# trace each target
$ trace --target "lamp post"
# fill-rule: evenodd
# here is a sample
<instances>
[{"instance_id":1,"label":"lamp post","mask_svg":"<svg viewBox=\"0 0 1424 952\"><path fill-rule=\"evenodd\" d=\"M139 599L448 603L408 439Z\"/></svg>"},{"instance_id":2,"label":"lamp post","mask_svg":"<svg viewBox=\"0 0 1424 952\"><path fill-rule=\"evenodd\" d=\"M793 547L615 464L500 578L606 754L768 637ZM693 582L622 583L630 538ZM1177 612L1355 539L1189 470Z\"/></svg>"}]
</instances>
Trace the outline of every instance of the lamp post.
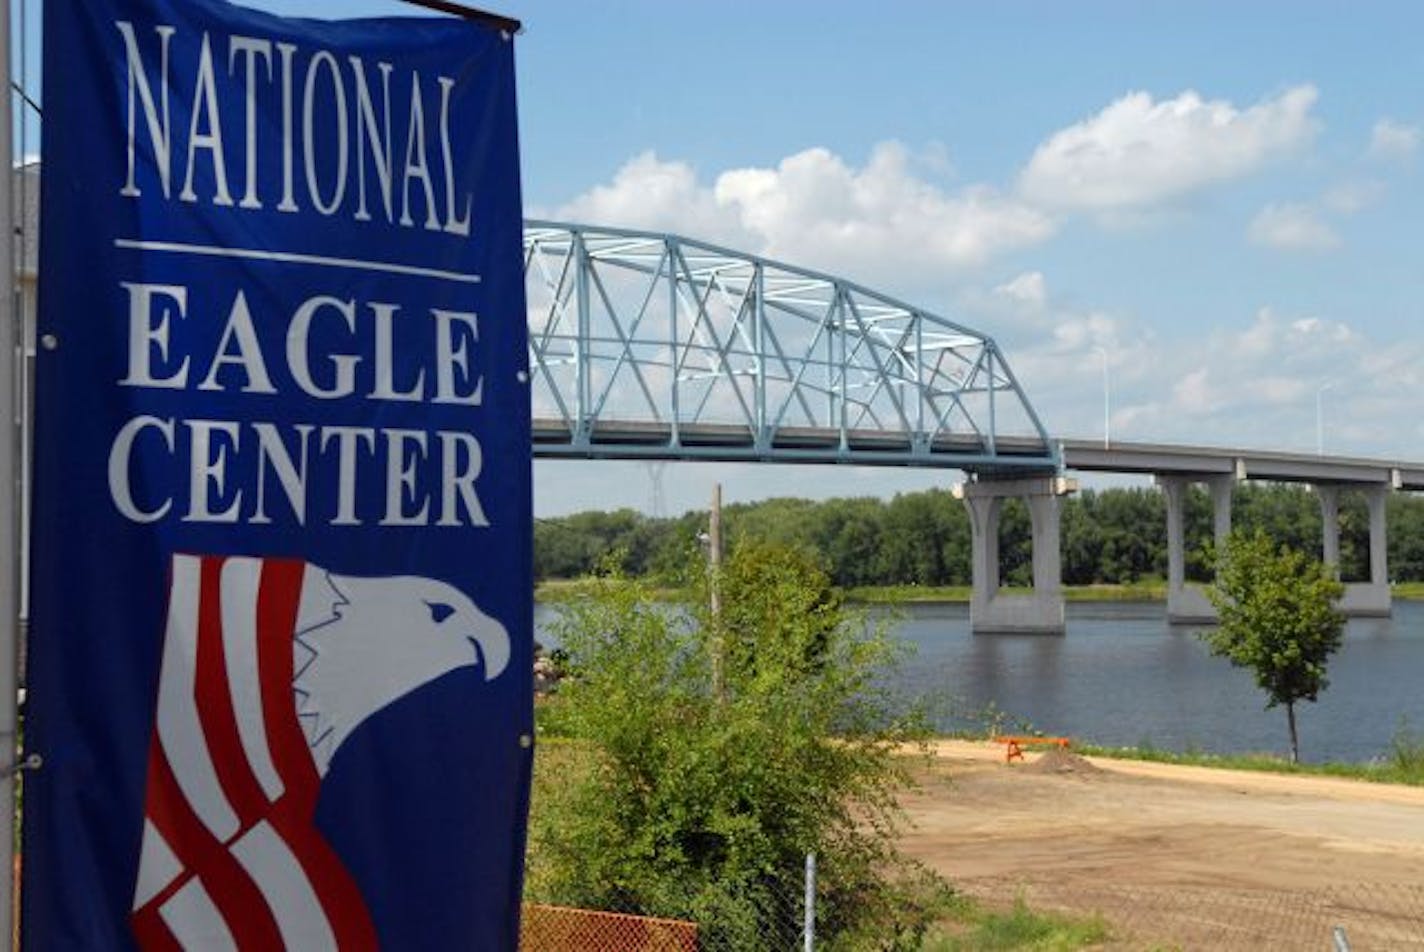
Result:
<instances>
[{"instance_id":1,"label":"lamp post","mask_svg":"<svg viewBox=\"0 0 1424 952\"><path fill-rule=\"evenodd\" d=\"M1104 449L1110 448L1110 392L1109 369L1109 356L1107 350L1101 346L1094 346L1093 350L1101 357L1103 382L1103 443Z\"/></svg>"},{"instance_id":2,"label":"lamp post","mask_svg":"<svg viewBox=\"0 0 1424 952\"><path fill-rule=\"evenodd\" d=\"M1323 402L1323 395L1335 386L1335 382L1331 381L1320 386L1317 391L1316 398L1316 430L1317 456L1323 456L1324 452Z\"/></svg>"}]
</instances>

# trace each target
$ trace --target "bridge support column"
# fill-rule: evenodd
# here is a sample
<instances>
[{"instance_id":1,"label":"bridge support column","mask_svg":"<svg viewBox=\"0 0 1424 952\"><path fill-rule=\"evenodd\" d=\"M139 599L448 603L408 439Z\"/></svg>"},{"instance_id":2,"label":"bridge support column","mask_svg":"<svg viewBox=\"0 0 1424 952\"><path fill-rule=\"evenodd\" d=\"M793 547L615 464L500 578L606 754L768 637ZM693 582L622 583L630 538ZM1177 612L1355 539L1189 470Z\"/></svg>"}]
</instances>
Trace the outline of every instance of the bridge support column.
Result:
<instances>
[{"instance_id":1,"label":"bridge support column","mask_svg":"<svg viewBox=\"0 0 1424 952\"><path fill-rule=\"evenodd\" d=\"M1193 482L1204 482L1209 490L1213 511L1214 540L1218 548L1224 544L1231 531L1231 502L1235 479L1232 475L1212 476L1200 479L1191 476L1159 475L1157 481L1163 492L1166 504L1168 557L1168 619L1170 623L1210 623L1216 620L1216 611L1200 588L1188 584L1186 580L1185 523L1185 506L1188 489Z\"/></svg>"},{"instance_id":2,"label":"bridge support column","mask_svg":"<svg viewBox=\"0 0 1424 952\"><path fill-rule=\"evenodd\" d=\"M1338 607L1345 615L1360 617L1388 617L1392 610L1392 600L1388 582L1386 513L1388 488L1383 485L1363 488L1369 515L1370 575L1369 581L1347 582ZM1322 560L1339 571L1340 561L1339 538L1339 485L1318 484L1314 487L1320 502L1322 518Z\"/></svg>"},{"instance_id":3,"label":"bridge support column","mask_svg":"<svg viewBox=\"0 0 1424 952\"><path fill-rule=\"evenodd\" d=\"M1322 524L1322 561L1335 568L1338 576L1340 564L1339 537L1339 487L1331 484L1318 484L1313 487L1317 495L1321 510Z\"/></svg>"},{"instance_id":4,"label":"bridge support column","mask_svg":"<svg viewBox=\"0 0 1424 952\"><path fill-rule=\"evenodd\" d=\"M1024 479L976 480L956 487L955 494L964 500L971 520L973 587L971 601L971 628L974 633L1034 633L1061 634L1066 630L1061 580L1060 522L1060 496L1072 491L1072 482L1051 476ZM1025 499L1031 519L1033 586L1032 594L1002 594L999 555L999 528L1003 499L1015 497Z\"/></svg>"}]
</instances>

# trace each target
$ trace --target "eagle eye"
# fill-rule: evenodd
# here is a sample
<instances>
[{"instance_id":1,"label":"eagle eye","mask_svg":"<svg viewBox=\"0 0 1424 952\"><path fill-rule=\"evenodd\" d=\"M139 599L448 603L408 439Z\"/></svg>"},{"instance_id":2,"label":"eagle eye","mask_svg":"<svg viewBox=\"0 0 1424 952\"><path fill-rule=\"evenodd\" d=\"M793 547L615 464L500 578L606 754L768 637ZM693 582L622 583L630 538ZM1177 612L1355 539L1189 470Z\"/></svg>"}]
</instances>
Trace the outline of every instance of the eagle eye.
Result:
<instances>
[{"instance_id":1,"label":"eagle eye","mask_svg":"<svg viewBox=\"0 0 1424 952\"><path fill-rule=\"evenodd\" d=\"M440 602L425 602L426 605L430 612L432 621L436 624L440 624L455 613L455 609L448 604Z\"/></svg>"}]
</instances>

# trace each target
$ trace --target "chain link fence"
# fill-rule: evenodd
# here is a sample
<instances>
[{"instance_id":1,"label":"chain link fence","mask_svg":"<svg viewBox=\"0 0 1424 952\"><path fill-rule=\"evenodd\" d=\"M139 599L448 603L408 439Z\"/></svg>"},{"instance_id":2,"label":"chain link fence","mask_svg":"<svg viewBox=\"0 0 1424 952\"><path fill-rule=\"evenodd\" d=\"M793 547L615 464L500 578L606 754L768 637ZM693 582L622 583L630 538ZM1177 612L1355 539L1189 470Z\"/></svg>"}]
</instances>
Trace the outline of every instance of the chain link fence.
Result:
<instances>
[{"instance_id":1,"label":"chain link fence","mask_svg":"<svg viewBox=\"0 0 1424 952\"><path fill-rule=\"evenodd\" d=\"M521 920L520 948L529 952L582 952L596 950L603 952L698 952L698 924L685 921L579 909L528 902L523 908Z\"/></svg>"},{"instance_id":2,"label":"chain link fence","mask_svg":"<svg viewBox=\"0 0 1424 952\"><path fill-rule=\"evenodd\" d=\"M755 952L806 949L808 930L814 943L815 901L811 900L812 922L806 922L808 891L801 870L775 883L763 883L736 903L724 903L718 908L691 912L686 919L649 914L652 910L606 902L597 910L541 901L537 888L524 905L521 921L521 951L526 952ZM809 866L805 875L815 877Z\"/></svg>"},{"instance_id":3,"label":"chain link fence","mask_svg":"<svg viewBox=\"0 0 1424 952\"><path fill-rule=\"evenodd\" d=\"M1034 912L1057 912L1076 918L1097 918L1105 928L1106 938L1092 948L1119 950L1246 950L1382 952L1424 950L1424 872L1419 883L1342 884L1323 890L1296 891L1218 886L1149 885L1053 886L977 879L968 890L987 906L1008 906L1021 897ZM526 952L760 952L767 950L862 948L906 948L887 936L863 936L849 945L806 939L804 891L788 890L769 895L754 920L702 917L700 921L663 919L609 910L592 911L526 903L520 947ZM924 952L974 947L953 944L954 923L947 923L923 944Z\"/></svg>"}]
</instances>

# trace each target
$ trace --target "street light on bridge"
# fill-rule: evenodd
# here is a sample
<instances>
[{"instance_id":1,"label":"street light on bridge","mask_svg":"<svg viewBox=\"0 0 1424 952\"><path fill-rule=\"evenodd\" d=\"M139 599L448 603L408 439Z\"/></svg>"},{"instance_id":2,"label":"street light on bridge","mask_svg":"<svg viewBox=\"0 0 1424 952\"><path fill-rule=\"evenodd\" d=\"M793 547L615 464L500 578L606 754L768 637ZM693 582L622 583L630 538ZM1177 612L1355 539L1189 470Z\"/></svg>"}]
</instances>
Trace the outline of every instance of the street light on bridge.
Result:
<instances>
[{"instance_id":1,"label":"street light on bridge","mask_svg":"<svg viewBox=\"0 0 1424 952\"><path fill-rule=\"evenodd\" d=\"M1103 418L1104 422L1103 435L1103 441L1104 449L1110 449L1110 393L1109 370L1109 356L1107 350L1102 346L1095 345L1093 349L1101 357L1103 382Z\"/></svg>"},{"instance_id":2,"label":"street light on bridge","mask_svg":"<svg viewBox=\"0 0 1424 952\"><path fill-rule=\"evenodd\" d=\"M1335 381L1329 381L1318 387L1316 398L1316 418L1317 456L1323 456L1324 448L1323 405L1323 397L1325 392L1335 387Z\"/></svg>"}]
</instances>

